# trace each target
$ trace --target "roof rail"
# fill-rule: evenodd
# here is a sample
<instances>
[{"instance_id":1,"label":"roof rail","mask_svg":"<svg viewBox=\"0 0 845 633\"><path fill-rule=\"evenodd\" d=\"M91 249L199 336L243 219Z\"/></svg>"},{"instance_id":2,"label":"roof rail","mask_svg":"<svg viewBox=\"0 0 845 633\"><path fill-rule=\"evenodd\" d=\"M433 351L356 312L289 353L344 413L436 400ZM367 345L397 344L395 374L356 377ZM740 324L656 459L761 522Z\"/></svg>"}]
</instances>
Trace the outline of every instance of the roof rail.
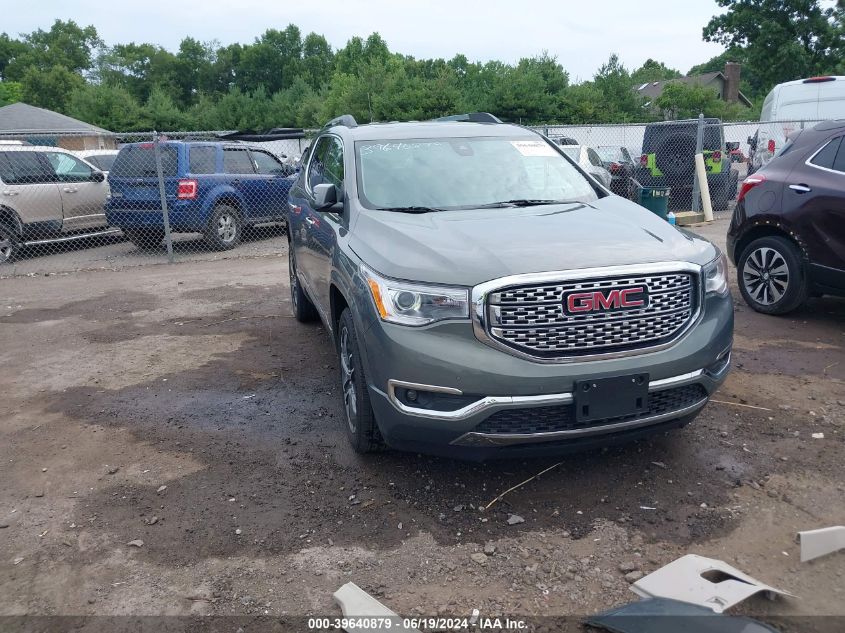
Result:
<instances>
[{"instance_id":1,"label":"roof rail","mask_svg":"<svg viewBox=\"0 0 845 633\"><path fill-rule=\"evenodd\" d=\"M351 114L345 114L332 119L326 123L322 128L325 129L336 126L341 126L349 128L354 128L358 127L357 121L355 119Z\"/></svg>"},{"instance_id":2,"label":"roof rail","mask_svg":"<svg viewBox=\"0 0 845 633\"><path fill-rule=\"evenodd\" d=\"M473 112L436 118L432 121L456 121L482 123L503 123L498 117L486 112Z\"/></svg>"}]
</instances>

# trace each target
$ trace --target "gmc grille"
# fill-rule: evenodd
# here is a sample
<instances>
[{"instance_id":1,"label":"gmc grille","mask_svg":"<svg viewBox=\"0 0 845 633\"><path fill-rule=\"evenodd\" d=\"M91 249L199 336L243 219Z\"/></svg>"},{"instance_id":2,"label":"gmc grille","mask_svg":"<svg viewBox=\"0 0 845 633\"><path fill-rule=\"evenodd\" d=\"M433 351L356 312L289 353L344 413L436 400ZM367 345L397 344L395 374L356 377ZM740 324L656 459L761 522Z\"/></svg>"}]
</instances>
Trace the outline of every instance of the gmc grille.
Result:
<instances>
[{"instance_id":1,"label":"gmc grille","mask_svg":"<svg viewBox=\"0 0 845 633\"><path fill-rule=\"evenodd\" d=\"M688 272L647 274L509 287L489 293L486 305L486 330L490 338L516 350L540 358L573 357L644 349L669 342L685 330L698 311L698 276ZM575 314L564 309L565 298L573 293L588 293L599 292L605 295L629 287L646 287L649 299L646 306L631 308L610 308L589 310Z\"/></svg>"}]
</instances>

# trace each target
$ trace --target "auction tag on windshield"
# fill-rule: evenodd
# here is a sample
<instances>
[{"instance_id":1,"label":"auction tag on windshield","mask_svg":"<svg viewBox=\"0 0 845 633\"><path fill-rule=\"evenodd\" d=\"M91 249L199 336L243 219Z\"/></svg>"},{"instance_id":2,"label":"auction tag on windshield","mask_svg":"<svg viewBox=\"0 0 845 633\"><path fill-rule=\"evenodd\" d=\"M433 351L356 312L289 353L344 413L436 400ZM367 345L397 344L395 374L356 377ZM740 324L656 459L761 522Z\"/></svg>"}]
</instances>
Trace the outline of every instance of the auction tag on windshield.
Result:
<instances>
[{"instance_id":1,"label":"auction tag on windshield","mask_svg":"<svg viewBox=\"0 0 845 633\"><path fill-rule=\"evenodd\" d=\"M556 154L553 148L543 141L511 141L511 144L524 156L538 157L539 156L555 156Z\"/></svg>"}]
</instances>

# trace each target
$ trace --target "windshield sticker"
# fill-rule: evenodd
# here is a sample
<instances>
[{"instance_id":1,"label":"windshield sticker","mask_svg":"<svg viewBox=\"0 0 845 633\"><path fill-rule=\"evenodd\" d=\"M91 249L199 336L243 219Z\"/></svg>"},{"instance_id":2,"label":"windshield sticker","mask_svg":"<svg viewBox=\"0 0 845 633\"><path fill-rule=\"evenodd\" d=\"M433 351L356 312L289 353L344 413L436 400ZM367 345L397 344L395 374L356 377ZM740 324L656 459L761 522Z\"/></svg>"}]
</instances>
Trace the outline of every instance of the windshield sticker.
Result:
<instances>
[{"instance_id":1,"label":"windshield sticker","mask_svg":"<svg viewBox=\"0 0 845 633\"><path fill-rule=\"evenodd\" d=\"M536 157L540 156L545 157L555 156L556 154L553 148L543 141L511 141L511 145L515 147L523 156Z\"/></svg>"},{"instance_id":2,"label":"windshield sticker","mask_svg":"<svg viewBox=\"0 0 845 633\"><path fill-rule=\"evenodd\" d=\"M397 151L403 151L425 149L432 149L439 148L444 143L437 141L431 142L410 142L375 143L361 146L360 151L361 156L364 156L375 153L383 153Z\"/></svg>"}]
</instances>

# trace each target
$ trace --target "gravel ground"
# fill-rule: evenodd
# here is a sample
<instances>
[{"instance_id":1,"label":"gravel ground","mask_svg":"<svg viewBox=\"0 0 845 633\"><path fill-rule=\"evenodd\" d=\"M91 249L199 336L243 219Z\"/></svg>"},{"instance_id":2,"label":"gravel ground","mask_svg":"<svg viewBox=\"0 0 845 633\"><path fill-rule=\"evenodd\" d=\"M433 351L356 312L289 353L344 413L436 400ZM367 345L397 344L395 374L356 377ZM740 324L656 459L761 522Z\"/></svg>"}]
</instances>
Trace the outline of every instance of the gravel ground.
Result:
<instances>
[{"instance_id":1,"label":"gravel ground","mask_svg":"<svg viewBox=\"0 0 845 633\"><path fill-rule=\"evenodd\" d=\"M298 325L290 316L284 239L253 244L257 257L226 259L210 254L203 262L0 278L0 580L0 615L340 615L330 594L351 580L403 615L467 615L475 608L488 615L583 615L634 600L628 582L690 552L719 558L800 598L747 601L740 610L764 619L807 614L845 615L845 553L801 565L795 531L845 523L845 354L845 300L818 298L788 318L763 317L737 302L734 371L715 399L690 427L638 443L554 459L476 464L391 452L360 458L347 448L341 425L335 353L322 327ZM499 493L560 461L558 466L481 512ZM723 243L726 218L696 230ZM99 248L133 248L125 242Z\"/></svg>"}]
</instances>

